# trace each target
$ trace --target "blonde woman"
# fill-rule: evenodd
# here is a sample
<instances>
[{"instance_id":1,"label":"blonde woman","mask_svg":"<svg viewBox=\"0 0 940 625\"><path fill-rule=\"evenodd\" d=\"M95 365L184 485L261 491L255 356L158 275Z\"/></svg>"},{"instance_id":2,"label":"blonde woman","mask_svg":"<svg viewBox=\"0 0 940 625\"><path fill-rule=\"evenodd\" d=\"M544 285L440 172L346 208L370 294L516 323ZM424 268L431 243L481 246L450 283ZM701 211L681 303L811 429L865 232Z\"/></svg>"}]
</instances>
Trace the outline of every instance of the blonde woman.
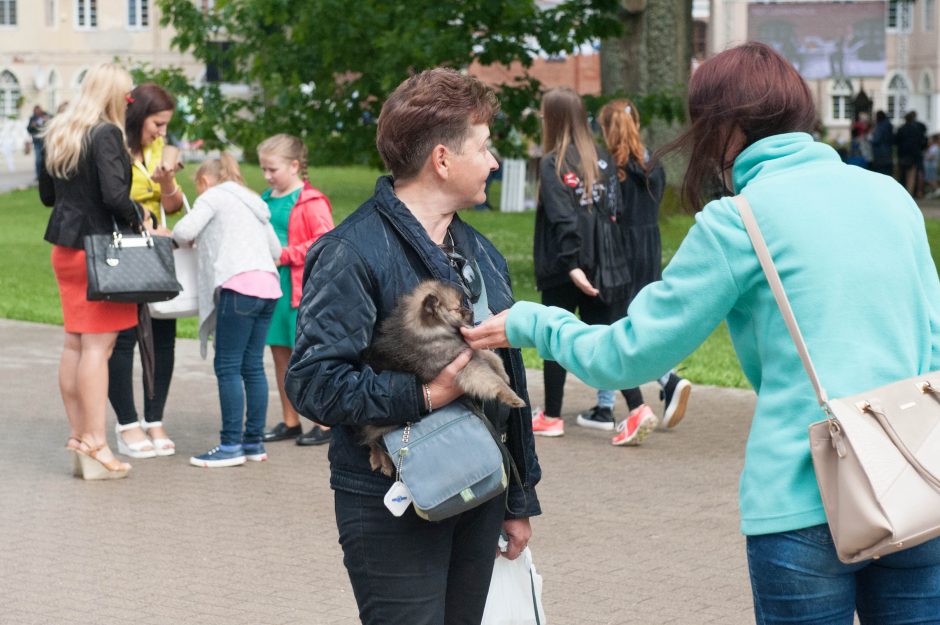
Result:
<instances>
[{"instance_id":1,"label":"blonde woman","mask_svg":"<svg viewBox=\"0 0 940 625\"><path fill-rule=\"evenodd\" d=\"M51 121L45 134L45 161L40 178L40 196L44 204L53 208L44 238L53 244L51 259L59 289L64 320L65 340L59 368L59 384L70 427L67 447L75 456L75 474L86 479L124 478L132 467L115 459L107 444L105 429L108 383L108 361L119 331L135 326L137 322L136 304L90 301L86 299L87 278L83 240L84 235L111 233L115 222L121 228L141 228L141 213L130 197L131 163L124 135L125 114L133 80L126 71L114 64L103 64L87 72L78 100Z\"/></svg>"}]
</instances>

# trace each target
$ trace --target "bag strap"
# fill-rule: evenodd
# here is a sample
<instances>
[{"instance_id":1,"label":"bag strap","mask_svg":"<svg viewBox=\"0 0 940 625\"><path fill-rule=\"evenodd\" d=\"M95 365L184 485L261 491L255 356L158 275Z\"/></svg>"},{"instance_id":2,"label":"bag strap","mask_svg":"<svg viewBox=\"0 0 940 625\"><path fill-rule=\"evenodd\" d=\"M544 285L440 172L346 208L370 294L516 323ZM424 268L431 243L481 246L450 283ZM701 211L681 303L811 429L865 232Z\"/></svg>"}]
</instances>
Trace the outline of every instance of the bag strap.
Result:
<instances>
[{"instance_id":1,"label":"bag strap","mask_svg":"<svg viewBox=\"0 0 940 625\"><path fill-rule=\"evenodd\" d=\"M781 313L783 317L789 333L796 347L803 366L807 373L813 386L819 404L828 412L828 396L820 382L780 278L749 203L743 194L739 194L732 199L738 209L747 232Z\"/></svg>"},{"instance_id":2,"label":"bag strap","mask_svg":"<svg viewBox=\"0 0 940 625\"><path fill-rule=\"evenodd\" d=\"M191 211L191 207L187 197L185 193L180 189L181 194L184 208L187 215ZM161 200L160 207L160 222L165 228L167 223L165 210Z\"/></svg>"}]
</instances>

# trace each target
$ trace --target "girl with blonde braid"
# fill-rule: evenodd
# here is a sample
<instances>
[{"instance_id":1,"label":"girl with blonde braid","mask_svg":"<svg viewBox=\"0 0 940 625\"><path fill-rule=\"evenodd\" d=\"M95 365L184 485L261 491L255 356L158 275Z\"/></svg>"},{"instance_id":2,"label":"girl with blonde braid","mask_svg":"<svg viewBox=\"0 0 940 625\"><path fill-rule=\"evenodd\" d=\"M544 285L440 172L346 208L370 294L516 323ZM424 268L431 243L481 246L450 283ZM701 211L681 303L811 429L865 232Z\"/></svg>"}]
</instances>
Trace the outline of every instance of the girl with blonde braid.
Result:
<instances>
[{"instance_id":1,"label":"girl with blonde braid","mask_svg":"<svg viewBox=\"0 0 940 625\"><path fill-rule=\"evenodd\" d=\"M300 138L285 134L278 134L267 139L258 146L259 161L266 181L270 186L261 196L271 210L271 222L281 242L282 252L278 263L282 296L276 305L266 341L271 348L282 407L283 420L263 435L266 442L294 439L301 445L320 445L330 440L329 430L317 425L303 437L298 415L285 395L284 379L294 344L297 313L301 295L303 268L307 250L319 237L333 228L331 205L327 197L308 182L307 148Z\"/></svg>"}]
</instances>

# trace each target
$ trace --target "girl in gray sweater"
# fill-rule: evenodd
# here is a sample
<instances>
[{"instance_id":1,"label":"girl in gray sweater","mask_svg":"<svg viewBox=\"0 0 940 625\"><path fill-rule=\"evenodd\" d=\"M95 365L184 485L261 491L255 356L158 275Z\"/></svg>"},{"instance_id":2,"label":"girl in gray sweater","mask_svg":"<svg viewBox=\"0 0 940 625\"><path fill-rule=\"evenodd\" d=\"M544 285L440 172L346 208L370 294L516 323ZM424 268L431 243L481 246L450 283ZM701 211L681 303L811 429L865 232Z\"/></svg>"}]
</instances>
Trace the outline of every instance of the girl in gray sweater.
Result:
<instances>
[{"instance_id":1,"label":"girl in gray sweater","mask_svg":"<svg viewBox=\"0 0 940 625\"><path fill-rule=\"evenodd\" d=\"M209 336L214 335L215 350L214 368L218 383L222 417L221 444L203 454L191 457L191 464L201 467L228 467L268 459L261 437L267 413L268 385L263 366L264 342L276 301L281 295L276 263L281 251L280 243L270 223L270 214L265 202L245 185L236 161L224 152L220 158L205 161L196 173L197 188L200 194L192 210L176 224L172 235L179 245L197 245L198 269L199 334L204 358Z\"/></svg>"}]
</instances>

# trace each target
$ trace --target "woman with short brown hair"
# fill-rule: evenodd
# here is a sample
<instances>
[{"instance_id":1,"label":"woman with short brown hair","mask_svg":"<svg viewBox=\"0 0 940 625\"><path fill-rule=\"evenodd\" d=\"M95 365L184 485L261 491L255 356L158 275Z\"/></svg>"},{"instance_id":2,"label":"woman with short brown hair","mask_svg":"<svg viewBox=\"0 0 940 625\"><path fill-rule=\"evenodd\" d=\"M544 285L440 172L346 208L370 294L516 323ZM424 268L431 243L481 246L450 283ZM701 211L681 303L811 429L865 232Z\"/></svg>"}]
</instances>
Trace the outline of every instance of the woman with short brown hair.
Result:
<instances>
[{"instance_id":1,"label":"woman with short brown hair","mask_svg":"<svg viewBox=\"0 0 940 625\"><path fill-rule=\"evenodd\" d=\"M333 429L329 456L337 526L347 568L363 624L396 623L412 625L478 624L482 617L500 529L509 536L506 557L516 558L532 534L528 518L541 513L534 488L540 477L528 407L510 409L487 401L482 408L496 430L502 433L519 475L510 481L508 492L460 514L434 523L423 520L410 507L398 518L382 503L394 480L370 468L368 448L361 443L361 425L399 425L418 421L433 408L444 406L462 395L453 378L466 363L470 353L462 354L427 385L410 373L373 369L362 358L380 322L389 316L401 296L412 291L421 280L438 279L464 292L463 305L485 316L507 309L513 302L506 262L489 241L461 220L456 212L484 201L486 178L498 166L488 148L489 123L499 107L492 91L476 79L446 68L422 72L403 82L384 103L378 124L377 147L392 175L378 178L374 195L335 229L323 235L308 251L305 278L297 325L297 340L286 379L287 395L301 414ZM526 399L525 370L519 350L499 350L514 392Z\"/></svg>"}]
</instances>

